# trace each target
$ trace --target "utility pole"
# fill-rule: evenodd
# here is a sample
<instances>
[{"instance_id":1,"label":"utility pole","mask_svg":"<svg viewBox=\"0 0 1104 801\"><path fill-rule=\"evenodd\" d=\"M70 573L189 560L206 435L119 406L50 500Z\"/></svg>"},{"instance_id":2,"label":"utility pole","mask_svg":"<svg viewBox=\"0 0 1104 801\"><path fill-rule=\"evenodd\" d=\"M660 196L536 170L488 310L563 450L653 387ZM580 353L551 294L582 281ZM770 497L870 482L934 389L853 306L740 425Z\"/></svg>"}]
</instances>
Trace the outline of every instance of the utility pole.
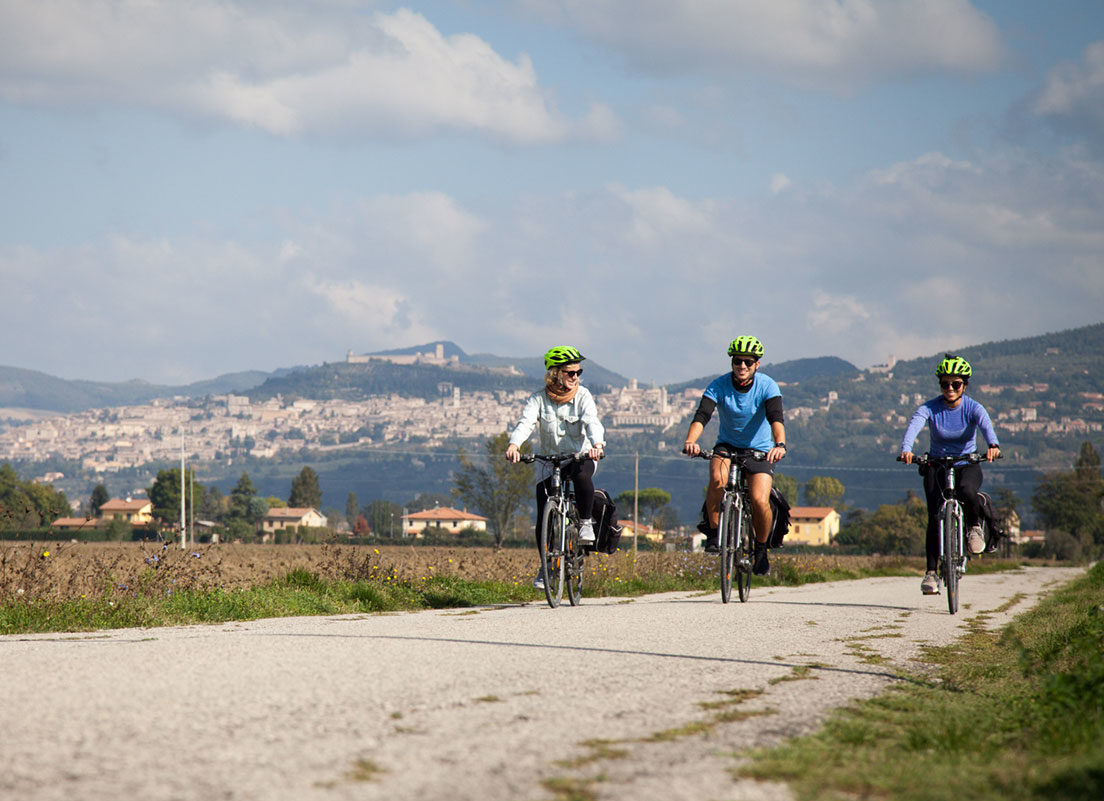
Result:
<instances>
[{"instance_id":1,"label":"utility pole","mask_svg":"<svg viewBox=\"0 0 1104 801\"><path fill-rule=\"evenodd\" d=\"M181 465L181 495L180 518L180 540L182 549L186 549L186 527L185 502L186 498L185 485L185 455L184 434L182 429L181 434L181 447L180 451Z\"/></svg>"},{"instance_id":2,"label":"utility pole","mask_svg":"<svg viewBox=\"0 0 1104 801\"><path fill-rule=\"evenodd\" d=\"M638 546L639 527L638 518L639 478L639 456L638 452L634 452L634 491L633 514L633 538L634 572Z\"/></svg>"}]
</instances>

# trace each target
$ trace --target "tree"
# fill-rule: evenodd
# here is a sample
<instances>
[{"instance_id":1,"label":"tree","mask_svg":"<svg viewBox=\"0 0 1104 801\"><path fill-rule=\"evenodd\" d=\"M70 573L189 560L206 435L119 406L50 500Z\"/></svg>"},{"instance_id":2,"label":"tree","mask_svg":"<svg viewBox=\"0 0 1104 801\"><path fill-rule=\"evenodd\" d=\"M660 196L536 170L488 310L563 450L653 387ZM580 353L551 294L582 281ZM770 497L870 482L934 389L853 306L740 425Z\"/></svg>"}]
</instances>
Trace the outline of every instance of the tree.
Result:
<instances>
[{"instance_id":1,"label":"tree","mask_svg":"<svg viewBox=\"0 0 1104 801\"><path fill-rule=\"evenodd\" d=\"M382 500L373 500L363 511L363 515L366 519L371 530L376 536L393 536L397 533L401 537L402 527L402 518L403 510L401 506L390 501Z\"/></svg>"},{"instance_id":2,"label":"tree","mask_svg":"<svg viewBox=\"0 0 1104 801\"><path fill-rule=\"evenodd\" d=\"M841 504L845 489L843 484L837 478L822 476L814 476L805 481L804 492L806 504L810 506L838 508Z\"/></svg>"},{"instance_id":3,"label":"tree","mask_svg":"<svg viewBox=\"0 0 1104 801\"><path fill-rule=\"evenodd\" d=\"M1101 506L1104 499L1104 480L1101 476L1099 457L1090 443L1083 443L1073 471L1047 474L1039 482L1031 502L1046 531L1064 531L1076 538L1091 558L1096 549L1092 546L1104 546L1104 511Z\"/></svg>"},{"instance_id":4,"label":"tree","mask_svg":"<svg viewBox=\"0 0 1104 801\"><path fill-rule=\"evenodd\" d=\"M854 509L848 512L846 521L835 541L838 545L851 547L865 553L873 553L914 555L923 553L927 519L926 504L911 495L901 504L881 506L873 515L861 509Z\"/></svg>"},{"instance_id":5,"label":"tree","mask_svg":"<svg viewBox=\"0 0 1104 801\"><path fill-rule=\"evenodd\" d=\"M224 496L215 484L204 488L203 492L198 499L197 514L200 519L212 521L222 520L227 511Z\"/></svg>"},{"instance_id":6,"label":"tree","mask_svg":"<svg viewBox=\"0 0 1104 801\"><path fill-rule=\"evenodd\" d=\"M241 521L247 524L251 524L256 521L250 518L250 500L257 495L256 489L247 473L243 472L236 485L231 491L229 498L229 511L228 516L231 521Z\"/></svg>"},{"instance_id":7,"label":"tree","mask_svg":"<svg viewBox=\"0 0 1104 801\"><path fill-rule=\"evenodd\" d=\"M290 494L288 500L288 505L293 508L307 508L322 509L322 492L317 474L310 466L305 466L292 482Z\"/></svg>"},{"instance_id":8,"label":"tree","mask_svg":"<svg viewBox=\"0 0 1104 801\"><path fill-rule=\"evenodd\" d=\"M667 505L660 508L655 515L655 524L658 529L664 531L671 531L677 529L680 524L678 513L676 508L671 505Z\"/></svg>"},{"instance_id":9,"label":"tree","mask_svg":"<svg viewBox=\"0 0 1104 801\"><path fill-rule=\"evenodd\" d=\"M108 490L103 483L99 483L93 488L89 503L89 517L99 517L101 508L103 504L110 500L110 495Z\"/></svg>"},{"instance_id":10,"label":"tree","mask_svg":"<svg viewBox=\"0 0 1104 801\"><path fill-rule=\"evenodd\" d=\"M462 448L458 454L460 467L454 478L453 495L463 501L469 506L488 518L495 548L501 548L504 536L510 529L512 520L531 496L534 472L532 465L523 463L511 464L503 457L509 442L509 433L503 432L488 439L484 444L487 466L477 464ZM520 449L523 454L531 452L530 443L524 443Z\"/></svg>"},{"instance_id":11,"label":"tree","mask_svg":"<svg viewBox=\"0 0 1104 801\"><path fill-rule=\"evenodd\" d=\"M789 475L780 473L776 473L773 478L773 487L778 489L788 503L792 506L798 505L799 492L797 479Z\"/></svg>"},{"instance_id":12,"label":"tree","mask_svg":"<svg viewBox=\"0 0 1104 801\"><path fill-rule=\"evenodd\" d=\"M176 467L166 470L160 470L157 474L153 486L146 490L153 507L152 512L155 518L159 518L166 526L176 526L180 524L181 492L181 468ZM193 485L196 493L202 493L203 486L194 482L194 471L189 467L184 473L185 493L191 493Z\"/></svg>"},{"instance_id":13,"label":"tree","mask_svg":"<svg viewBox=\"0 0 1104 801\"><path fill-rule=\"evenodd\" d=\"M0 466L0 529L34 529L45 523L49 523L69 511L69 505L63 494L56 491L53 487L30 481L21 481L17 472L8 462Z\"/></svg>"},{"instance_id":14,"label":"tree","mask_svg":"<svg viewBox=\"0 0 1104 801\"><path fill-rule=\"evenodd\" d=\"M345 508L345 517L350 529L354 529L356 520L359 513L359 504L355 492L350 491L347 496Z\"/></svg>"},{"instance_id":15,"label":"tree","mask_svg":"<svg viewBox=\"0 0 1104 801\"><path fill-rule=\"evenodd\" d=\"M656 512L671 502L671 496L669 492L658 488L646 488L640 490L638 494L631 490L620 493L615 502L619 509L631 514L631 511L634 507L634 496L636 497L638 510L643 508L648 514L654 528Z\"/></svg>"}]
</instances>

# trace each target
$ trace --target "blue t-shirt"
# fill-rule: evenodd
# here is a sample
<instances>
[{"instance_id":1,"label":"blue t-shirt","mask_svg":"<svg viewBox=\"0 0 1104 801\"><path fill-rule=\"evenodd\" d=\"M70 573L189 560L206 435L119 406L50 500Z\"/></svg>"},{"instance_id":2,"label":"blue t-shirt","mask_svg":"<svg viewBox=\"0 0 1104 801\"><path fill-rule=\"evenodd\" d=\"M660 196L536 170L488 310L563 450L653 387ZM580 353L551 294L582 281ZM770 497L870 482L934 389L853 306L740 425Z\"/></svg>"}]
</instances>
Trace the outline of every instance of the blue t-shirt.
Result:
<instances>
[{"instance_id":1,"label":"blue t-shirt","mask_svg":"<svg viewBox=\"0 0 1104 801\"><path fill-rule=\"evenodd\" d=\"M963 396L962 401L956 408L950 408L943 397L939 396L926 402L916 410L906 430L901 447L901 452L912 452L916 438L926 423L929 429L930 439L929 452L933 457L961 456L977 451L976 438L979 427L989 446L999 445L989 414L982 405L968 396Z\"/></svg>"},{"instance_id":2,"label":"blue t-shirt","mask_svg":"<svg viewBox=\"0 0 1104 801\"><path fill-rule=\"evenodd\" d=\"M731 373L723 375L712 381L702 395L715 402L719 418L718 442L741 448L751 448L763 451L769 450L774 443L769 423L766 418L765 402L770 398L782 396L777 383L767 375L757 372L753 378L752 386L746 391L736 390Z\"/></svg>"}]
</instances>

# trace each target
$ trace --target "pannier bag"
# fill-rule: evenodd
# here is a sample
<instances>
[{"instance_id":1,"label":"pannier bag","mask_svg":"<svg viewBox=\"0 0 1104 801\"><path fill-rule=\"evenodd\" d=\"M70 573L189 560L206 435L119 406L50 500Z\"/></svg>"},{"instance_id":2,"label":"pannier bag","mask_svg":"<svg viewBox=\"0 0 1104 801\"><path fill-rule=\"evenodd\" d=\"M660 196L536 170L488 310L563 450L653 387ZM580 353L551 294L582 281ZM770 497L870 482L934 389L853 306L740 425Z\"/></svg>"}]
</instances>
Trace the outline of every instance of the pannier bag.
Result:
<instances>
[{"instance_id":1,"label":"pannier bag","mask_svg":"<svg viewBox=\"0 0 1104 801\"><path fill-rule=\"evenodd\" d=\"M775 548L782 547L784 537L788 531L790 523L790 504L776 487L772 487L770 495L770 504L773 516L772 524L767 543L769 548Z\"/></svg>"},{"instance_id":2,"label":"pannier bag","mask_svg":"<svg viewBox=\"0 0 1104 801\"><path fill-rule=\"evenodd\" d=\"M595 544L583 546L588 550L612 554L618 549L623 529L618 525L616 507L606 491L596 488L592 512L596 539Z\"/></svg>"},{"instance_id":3,"label":"pannier bag","mask_svg":"<svg viewBox=\"0 0 1104 801\"><path fill-rule=\"evenodd\" d=\"M1000 542L1006 535L995 513L991 497L985 491L978 491L978 497L981 521L984 525L986 536L986 552L994 552L999 548Z\"/></svg>"}]
</instances>

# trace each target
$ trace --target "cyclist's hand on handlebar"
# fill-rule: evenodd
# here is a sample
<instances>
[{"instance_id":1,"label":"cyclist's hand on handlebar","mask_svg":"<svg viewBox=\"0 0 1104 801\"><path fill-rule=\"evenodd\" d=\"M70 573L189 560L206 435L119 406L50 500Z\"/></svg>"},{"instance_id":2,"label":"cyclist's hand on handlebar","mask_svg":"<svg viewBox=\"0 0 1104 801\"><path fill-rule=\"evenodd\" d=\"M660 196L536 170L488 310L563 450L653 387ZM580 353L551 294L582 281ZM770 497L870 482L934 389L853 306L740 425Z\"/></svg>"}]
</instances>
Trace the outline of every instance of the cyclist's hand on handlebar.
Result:
<instances>
[{"instance_id":1,"label":"cyclist's hand on handlebar","mask_svg":"<svg viewBox=\"0 0 1104 801\"><path fill-rule=\"evenodd\" d=\"M507 460L512 463L518 463L521 459L521 455L517 445L510 444L507 449L505 455Z\"/></svg>"},{"instance_id":2,"label":"cyclist's hand on handlebar","mask_svg":"<svg viewBox=\"0 0 1104 801\"><path fill-rule=\"evenodd\" d=\"M588 455L593 461L599 461L605 455L604 446L596 445L589 450Z\"/></svg>"},{"instance_id":3,"label":"cyclist's hand on handlebar","mask_svg":"<svg viewBox=\"0 0 1104 801\"><path fill-rule=\"evenodd\" d=\"M1001 452L999 446L992 445L987 448L985 457L986 461L991 462L995 461L997 459L1001 458Z\"/></svg>"},{"instance_id":4,"label":"cyclist's hand on handlebar","mask_svg":"<svg viewBox=\"0 0 1104 801\"><path fill-rule=\"evenodd\" d=\"M683 453L692 457L697 456L701 451L700 446L695 442L685 441L683 449Z\"/></svg>"},{"instance_id":5,"label":"cyclist's hand on handlebar","mask_svg":"<svg viewBox=\"0 0 1104 801\"><path fill-rule=\"evenodd\" d=\"M769 463L774 464L786 456L786 449L784 448L773 446L768 450L765 458Z\"/></svg>"},{"instance_id":6,"label":"cyclist's hand on handlebar","mask_svg":"<svg viewBox=\"0 0 1104 801\"><path fill-rule=\"evenodd\" d=\"M912 452L904 451L897 457L897 461L901 461L907 465L911 465L913 461L914 457Z\"/></svg>"}]
</instances>

